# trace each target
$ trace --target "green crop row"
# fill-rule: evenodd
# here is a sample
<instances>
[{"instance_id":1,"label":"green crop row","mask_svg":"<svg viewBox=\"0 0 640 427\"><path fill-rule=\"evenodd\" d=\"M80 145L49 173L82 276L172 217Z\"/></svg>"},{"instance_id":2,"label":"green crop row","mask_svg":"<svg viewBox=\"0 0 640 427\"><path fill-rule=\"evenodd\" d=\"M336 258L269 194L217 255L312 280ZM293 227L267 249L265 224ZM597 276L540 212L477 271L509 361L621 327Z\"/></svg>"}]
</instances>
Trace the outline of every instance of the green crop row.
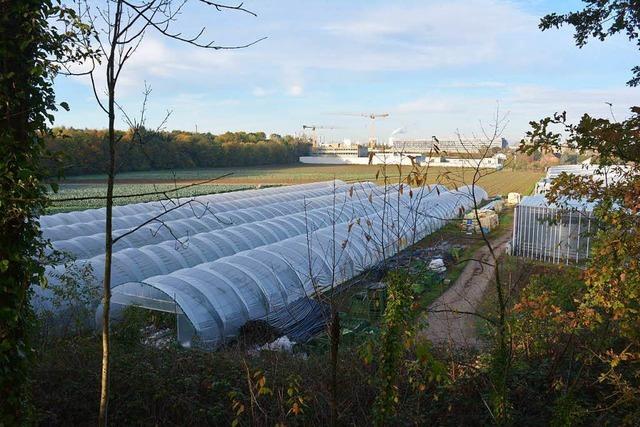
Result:
<instances>
[{"instance_id":1,"label":"green crop row","mask_svg":"<svg viewBox=\"0 0 640 427\"><path fill-rule=\"evenodd\" d=\"M184 184L181 184L135 184L115 184L114 189L114 205L122 205L149 201L164 200L169 198L188 197L207 194L221 193L255 188L255 185L227 184L206 184L175 190ZM50 194L50 204L48 208L48 213L54 213L95 208L105 207L106 185L83 184L66 184L60 186L59 192Z\"/></svg>"}]
</instances>

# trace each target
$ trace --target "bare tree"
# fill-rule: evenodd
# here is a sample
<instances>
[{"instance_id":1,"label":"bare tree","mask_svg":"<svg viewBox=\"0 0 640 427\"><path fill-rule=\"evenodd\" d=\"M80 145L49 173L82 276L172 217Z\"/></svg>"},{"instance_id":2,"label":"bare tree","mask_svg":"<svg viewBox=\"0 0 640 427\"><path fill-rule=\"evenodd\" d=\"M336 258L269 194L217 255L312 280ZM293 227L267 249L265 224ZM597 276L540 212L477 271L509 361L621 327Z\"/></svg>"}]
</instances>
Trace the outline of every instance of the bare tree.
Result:
<instances>
[{"instance_id":1,"label":"bare tree","mask_svg":"<svg viewBox=\"0 0 640 427\"><path fill-rule=\"evenodd\" d=\"M494 390L494 402L492 406L486 405L496 423L503 424L508 421L508 395L507 384L510 371L512 346L510 341L506 317L513 283L505 283L502 276L499 261L504 251L504 242L490 238L487 231L481 224L481 208L476 196L476 188L480 186L483 178L499 172L499 170L486 168L483 161L491 156L491 149L499 142L508 122L508 116L501 114L498 106L491 122L487 127L480 123L481 134L473 137L472 142L463 139L461 133L457 133L458 142L468 156L469 168L451 169L447 171L447 181L455 186L470 186L471 209L479 236L475 238L481 241L488 254L457 260L458 263L475 263L479 272L488 270L495 288L496 302L495 313L483 314L478 309L480 295L468 296L462 295L468 310L462 310L458 307L430 307L429 314L439 313L478 317L495 327L497 348L494 366L495 376L491 379ZM482 292L480 288L475 290Z\"/></svg>"},{"instance_id":2,"label":"bare tree","mask_svg":"<svg viewBox=\"0 0 640 427\"><path fill-rule=\"evenodd\" d=\"M312 296L328 306L328 313L322 310L330 346L330 379L329 390L330 422L332 426L337 425L339 416L338 409L338 374L340 335L340 323L338 301L339 296L337 290L340 260L344 254L344 249L347 243L342 241L341 248L336 248L336 226L346 207L346 199L340 202L334 180L333 198L330 209L331 225L331 245L314 249L313 234L315 230L310 226L306 200L305 204L305 220L307 255L307 274L313 290ZM318 261L328 263L330 271L327 284L322 284L321 279L316 272L317 269L315 265ZM319 261L315 254L316 250L320 250L326 261ZM353 186L348 193L353 195Z\"/></svg>"},{"instance_id":3,"label":"bare tree","mask_svg":"<svg viewBox=\"0 0 640 427\"><path fill-rule=\"evenodd\" d=\"M348 289L363 282L378 272L383 272L390 268L389 256L415 243L417 224L424 219L420 211L422 201L431 192L437 192L436 187L427 186L428 165L423 169L409 156L403 156L404 160L410 160L410 173L403 173L402 165L388 164L384 158L375 179L384 181L381 187L360 182L355 182L340 191L333 191L333 202L329 208L331 220L329 226L322 231L327 239L325 243L315 237L315 229L309 221L309 215L305 208L307 259L305 277L310 283L313 291L310 296L327 308L322 313L329 343L329 373L328 378L330 417L330 423L336 426L339 422L339 409L341 405L339 398L339 356L341 341L341 331L340 312L345 301L349 296ZM371 270L370 261L363 259L363 265L353 265L354 270L365 271L363 277L343 283L350 275L343 271L353 259L347 252L355 237L353 233L358 233L367 243L367 250L373 258L380 260L380 265ZM325 275L319 270L318 264L326 265ZM398 175L391 174L397 167Z\"/></svg>"},{"instance_id":4,"label":"bare tree","mask_svg":"<svg viewBox=\"0 0 640 427\"><path fill-rule=\"evenodd\" d=\"M476 195L484 178L499 171L495 168L488 168L486 164L508 123L507 116L502 116L498 107L492 122L487 127L480 123L481 134L468 141L458 131L457 140L463 151L460 167L437 170L435 176L429 176L430 161L420 165L408 155L411 162L410 172L404 176L401 165L397 165L398 175L390 173L390 165L384 163L380 168L386 191L391 183L395 183L398 195L388 199L399 202L397 206L389 211L394 218L386 218L382 223L387 227L391 227L392 238L384 242L385 233L373 236L377 245L386 250L391 244L395 253L417 241L402 242L403 229L422 216L431 214L421 209L421 200L416 199L439 191L437 187L428 187L427 182L437 182L451 187L454 191L466 185L467 209L472 213L477 224L481 224L481 201ZM496 327L497 346L495 375L492 379L494 401L490 411L496 422L504 422L507 418L507 383L510 367L510 344L506 321L506 312L508 307L510 287L506 289L498 264L504 245L497 245L482 227L478 227L480 233L471 239L481 242L488 252L487 256L474 256L457 262L469 262L477 264L480 270L488 270L497 296L495 315L479 313L477 306L480 300L470 302L468 310L461 311L458 307L429 308L428 313L450 313L456 315L474 316L483 319ZM378 399L379 423L383 424L390 421L396 397L393 386L383 382ZM399 201L403 190L419 195L409 198L412 222L401 216ZM434 136L434 144L429 159L434 155L443 156L450 154L439 147L440 143ZM397 358L389 361L390 365L384 373L395 372L400 368ZM401 264L398 257L389 267L401 270L409 266ZM438 219L444 222L459 221L459 216ZM411 261L414 251L410 248L407 258ZM401 295L402 286L393 286ZM393 343L392 332L389 337L389 343ZM398 319L407 314L402 314Z\"/></svg>"},{"instance_id":5,"label":"bare tree","mask_svg":"<svg viewBox=\"0 0 640 427\"><path fill-rule=\"evenodd\" d=\"M111 262L115 240L112 235L113 202L116 171L116 154L121 137L116 135L116 114L119 107L117 101L117 85L125 66L140 46L147 31L154 31L165 37L196 47L215 50L244 48L253 45L262 39L235 46L224 46L204 38L205 28L192 35L187 35L174 28L181 13L187 4L187 0L145 0L141 1L127 0L104 0L103 4L95 6L87 0L77 0L78 14L94 28L95 38L85 37L86 45L96 45L101 55L98 61L92 58L88 69L74 74L87 74L91 80L93 92L99 107L108 116L108 138L107 142L109 157L107 172L107 185L105 223L105 263L103 287L102 363L99 425L104 426L108 421L110 337L109 330L109 317L111 293ZM255 14L243 7L242 3L235 5L229 5L207 0L199 0L197 4L220 11L230 11L246 13L255 16ZM105 73L105 90L103 95L97 86L96 77L100 71ZM100 59L106 63L102 71L99 66ZM139 122L144 123L144 114Z\"/></svg>"}]
</instances>

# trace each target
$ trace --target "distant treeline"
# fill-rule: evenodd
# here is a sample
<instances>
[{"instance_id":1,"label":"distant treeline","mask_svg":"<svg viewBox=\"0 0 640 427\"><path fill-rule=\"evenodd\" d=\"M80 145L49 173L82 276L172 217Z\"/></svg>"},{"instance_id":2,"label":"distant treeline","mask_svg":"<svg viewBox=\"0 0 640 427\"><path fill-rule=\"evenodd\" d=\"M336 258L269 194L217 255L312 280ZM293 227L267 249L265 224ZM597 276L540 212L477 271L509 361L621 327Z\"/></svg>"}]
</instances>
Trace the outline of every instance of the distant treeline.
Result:
<instances>
[{"instance_id":1,"label":"distant treeline","mask_svg":"<svg viewBox=\"0 0 640 427\"><path fill-rule=\"evenodd\" d=\"M144 130L139 133L118 132L117 165L117 172L237 166L248 166L297 163L299 156L308 155L310 148L309 142L296 137L273 134L267 137L264 132L247 133L243 132L229 132L219 135L207 133L192 133L179 131L165 132L157 132ZM54 154L49 166L52 173L62 169L65 176L84 174L105 173L108 162L107 132L103 130L59 128L54 130L55 137L46 140L47 149Z\"/></svg>"}]
</instances>

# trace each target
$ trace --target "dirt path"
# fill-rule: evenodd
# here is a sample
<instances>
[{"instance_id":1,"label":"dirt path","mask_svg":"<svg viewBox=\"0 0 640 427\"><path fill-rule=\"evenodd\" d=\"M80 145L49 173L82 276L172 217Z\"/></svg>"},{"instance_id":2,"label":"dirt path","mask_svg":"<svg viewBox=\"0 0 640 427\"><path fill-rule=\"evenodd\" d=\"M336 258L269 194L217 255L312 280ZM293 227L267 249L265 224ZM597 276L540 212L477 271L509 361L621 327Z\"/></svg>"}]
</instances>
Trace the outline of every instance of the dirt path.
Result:
<instances>
[{"instance_id":1,"label":"dirt path","mask_svg":"<svg viewBox=\"0 0 640 427\"><path fill-rule=\"evenodd\" d=\"M476 333L476 323L477 317L471 314L464 314L458 312L474 312L481 302L483 297L494 277L495 269L493 263L488 247L485 245L474 254L473 258L488 264L482 264L476 261L469 261L456 281L448 290L428 307L427 326L421 334L437 346L455 348L478 348L481 344ZM503 253L511 237L511 230L505 230L503 234L491 242L497 256Z\"/></svg>"}]
</instances>

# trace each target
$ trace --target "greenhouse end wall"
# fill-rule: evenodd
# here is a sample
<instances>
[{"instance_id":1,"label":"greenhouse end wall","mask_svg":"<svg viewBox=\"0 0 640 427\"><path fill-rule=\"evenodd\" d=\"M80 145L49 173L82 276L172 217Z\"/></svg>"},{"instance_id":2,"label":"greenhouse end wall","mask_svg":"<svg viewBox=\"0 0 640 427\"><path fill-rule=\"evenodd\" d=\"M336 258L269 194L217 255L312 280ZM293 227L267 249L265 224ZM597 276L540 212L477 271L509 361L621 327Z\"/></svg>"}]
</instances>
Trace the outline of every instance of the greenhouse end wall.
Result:
<instances>
[{"instance_id":1,"label":"greenhouse end wall","mask_svg":"<svg viewBox=\"0 0 640 427\"><path fill-rule=\"evenodd\" d=\"M530 204L524 201L516 207L514 215L514 224L512 240L512 255L530 259L553 263L578 264L587 260L589 256L591 243L591 234L594 229L595 221L591 210L583 209L562 209L551 206Z\"/></svg>"}]
</instances>

